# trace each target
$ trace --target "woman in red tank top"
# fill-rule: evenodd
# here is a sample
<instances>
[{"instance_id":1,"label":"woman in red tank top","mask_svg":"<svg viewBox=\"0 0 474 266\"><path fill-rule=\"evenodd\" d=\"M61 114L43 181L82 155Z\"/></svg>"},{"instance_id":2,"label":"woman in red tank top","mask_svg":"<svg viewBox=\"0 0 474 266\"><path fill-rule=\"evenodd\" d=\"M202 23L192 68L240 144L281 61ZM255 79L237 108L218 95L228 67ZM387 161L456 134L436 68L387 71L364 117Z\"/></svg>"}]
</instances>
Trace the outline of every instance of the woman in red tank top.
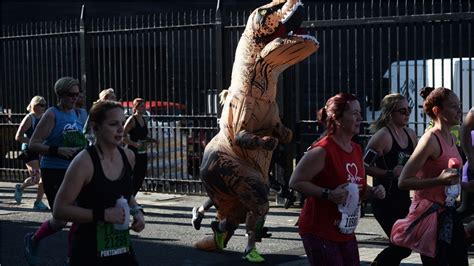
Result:
<instances>
[{"instance_id":1,"label":"woman in red tank top","mask_svg":"<svg viewBox=\"0 0 474 266\"><path fill-rule=\"evenodd\" d=\"M459 194L460 187L455 185L460 182L459 169L449 168L448 161L452 158L462 161L456 146L454 137L451 133L451 128L459 123L462 116L459 99L452 90L444 88L435 88L425 87L420 94L424 99L424 112L431 117L435 125L423 135L413 153L401 172L398 183L399 189L415 190L415 194L407 217L394 223L391 234L391 241L397 245L407 247L420 253L423 265L468 265L467 254L463 224L455 208L454 201Z\"/></svg>"},{"instance_id":2,"label":"woman in red tank top","mask_svg":"<svg viewBox=\"0 0 474 266\"><path fill-rule=\"evenodd\" d=\"M366 197L369 193L378 198L385 198L385 189L381 185L375 188L367 187L361 147L351 140L359 132L362 119L360 105L355 95L344 93L339 93L328 100L324 108L319 111L318 115L321 122L325 122L327 130L321 139L311 145L296 167L290 179L290 186L307 197L299 219L299 230L308 259L311 265L360 265L357 243L354 232L360 216L360 205L359 197Z\"/></svg>"}]
</instances>

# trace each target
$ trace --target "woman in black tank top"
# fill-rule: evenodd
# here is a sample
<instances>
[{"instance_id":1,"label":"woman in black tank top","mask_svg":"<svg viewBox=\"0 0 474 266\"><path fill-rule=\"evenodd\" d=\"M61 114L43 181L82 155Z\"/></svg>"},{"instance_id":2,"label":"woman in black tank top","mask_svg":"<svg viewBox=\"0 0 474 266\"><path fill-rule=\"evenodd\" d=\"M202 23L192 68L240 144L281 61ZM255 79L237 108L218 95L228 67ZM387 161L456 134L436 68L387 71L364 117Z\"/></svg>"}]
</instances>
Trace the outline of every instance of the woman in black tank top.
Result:
<instances>
[{"instance_id":1,"label":"woman in black tank top","mask_svg":"<svg viewBox=\"0 0 474 266\"><path fill-rule=\"evenodd\" d=\"M127 147L135 153L136 163L133 172L133 195L136 195L141 187L147 172L147 149L148 151L147 143L151 141L158 143L158 141L152 138L148 137L148 131L147 122L144 116L146 109L144 100L140 98L136 98L133 102L133 115L128 118L125 124L123 143L127 144Z\"/></svg>"},{"instance_id":2,"label":"woman in black tank top","mask_svg":"<svg viewBox=\"0 0 474 266\"><path fill-rule=\"evenodd\" d=\"M134 217L131 229L137 232L143 231L145 224L143 211L134 198L132 191L132 170L135 159L132 151L120 147L123 134L123 122L125 118L122 107L119 103L110 101L103 101L94 105L90 111L90 121L96 134L96 144L81 152L71 164L57 195L57 199L53 214L56 218L71 221L78 225L73 237L70 265L138 265L133 250L128 230L116 230L113 224L123 224L127 219L124 207L116 207L117 199L122 197L126 199L130 208L130 215Z\"/></svg>"},{"instance_id":3,"label":"woman in black tank top","mask_svg":"<svg viewBox=\"0 0 474 266\"><path fill-rule=\"evenodd\" d=\"M365 160L366 166L366 173L373 177L373 185L383 185L386 191L386 195L385 199L377 200L372 201L373 212L375 217L388 237L390 237L392 227L396 220L403 218L407 215L411 202L409 191L398 189L398 178L404 165L413 151L416 144L416 133L411 129L406 127L407 125L411 110L405 97L399 94L389 94L382 99L381 106L381 115L371 126L372 131L375 133L368 142ZM375 260L380 265L399 265L401 260L407 257L411 254L411 250L390 244L389 247L382 251ZM375 160L369 159L371 151L377 154Z\"/></svg>"}]
</instances>

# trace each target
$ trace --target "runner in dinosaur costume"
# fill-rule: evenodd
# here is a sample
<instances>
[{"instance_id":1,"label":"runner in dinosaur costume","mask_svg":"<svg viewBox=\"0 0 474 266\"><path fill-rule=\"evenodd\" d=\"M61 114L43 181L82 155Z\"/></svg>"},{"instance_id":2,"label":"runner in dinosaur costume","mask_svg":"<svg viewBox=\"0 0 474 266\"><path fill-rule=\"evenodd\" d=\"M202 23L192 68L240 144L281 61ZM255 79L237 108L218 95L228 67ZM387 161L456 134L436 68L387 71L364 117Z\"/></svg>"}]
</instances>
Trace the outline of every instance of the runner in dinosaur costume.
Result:
<instances>
[{"instance_id":1,"label":"runner in dinosaur costume","mask_svg":"<svg viewBox=\"0 0 474 266\"><path fill-rule=\"evenodd\" d=\"M303 60L319 48L317 40L311 36L298 34L300 25L303 19L304 11L301 1L289 0L287 1L274 1L255 10L250 15L245 29L237 46L229 91L224 104L220 122L220 131L205 148L200 174L209 196L217 208L217 220L211 224L214 234L195 243L196 248L208 250L223 249L237 227L241 223L246 223L248 238L248 245L244 253L244 258L252 262L260 262L264 261L255 248L255 236L257 228L263 226L263 220L269 208L267 184L268 184L268 172L272 154L279 141L285 143L291 141L292 131L281 124L276 101L278 76L287 68Z\"/></svg>"}]
</instances>

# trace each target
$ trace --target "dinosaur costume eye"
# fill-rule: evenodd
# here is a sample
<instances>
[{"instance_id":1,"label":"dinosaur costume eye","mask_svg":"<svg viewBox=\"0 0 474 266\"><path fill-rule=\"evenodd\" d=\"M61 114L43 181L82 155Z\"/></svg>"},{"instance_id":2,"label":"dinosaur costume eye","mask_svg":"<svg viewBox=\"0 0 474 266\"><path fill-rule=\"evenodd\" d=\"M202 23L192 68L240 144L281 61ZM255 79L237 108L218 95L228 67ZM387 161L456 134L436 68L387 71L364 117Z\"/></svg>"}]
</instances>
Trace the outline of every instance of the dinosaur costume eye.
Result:
<instances>
[{"instance_id":1,"label":"dinosaur costume eye","mask_svg":"<svg viewBox=\"0 0 474 266\"><path fill-rule=\"evenodd\" d=\"M265 16L267 14L267 10L266 9L262 9L260 10L259 11L260 15Z\"/></svg>"}]
</instances>

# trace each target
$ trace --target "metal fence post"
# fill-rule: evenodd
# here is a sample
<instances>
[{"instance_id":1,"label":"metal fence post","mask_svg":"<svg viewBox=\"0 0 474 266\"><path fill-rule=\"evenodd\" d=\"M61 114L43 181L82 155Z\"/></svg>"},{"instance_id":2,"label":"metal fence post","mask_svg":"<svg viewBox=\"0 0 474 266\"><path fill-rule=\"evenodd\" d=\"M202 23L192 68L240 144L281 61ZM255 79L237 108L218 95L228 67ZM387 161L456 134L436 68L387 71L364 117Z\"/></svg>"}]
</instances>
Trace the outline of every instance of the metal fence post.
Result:
<instances>
[{"instance_id":1,"label":"metal fence post","mask_svg":"<svg viewBox=\"0 0 474 266\"><path fill-rule=\"evenodd\" d=\"M217 0L215 26L216 34L215 32L216 60L216 94L220 94L223 89L223 55L224 57L223 50L223 29L221 11L221 5L220 0ZM221 117L222 108L221 104L217 104L217 117Z\"/></svg>"},{"instance_id":2,"label":"metal fence post","mask_svg":"<svg viewBox=\"0 0 474 266\"><path fill-rule=\"evenodd\" d=\"M87 87L87 72L86 67L88 58L87 57L88 53L86 47L86 32L84 18L85 5L82 5L80 19L79 41L80 48L79 46L80 52L80 79L81 87L84 93L85 101L86 105L86 109L90 109L92 101L93 98L91 89Z\"/></svg>"}]
</instances>

